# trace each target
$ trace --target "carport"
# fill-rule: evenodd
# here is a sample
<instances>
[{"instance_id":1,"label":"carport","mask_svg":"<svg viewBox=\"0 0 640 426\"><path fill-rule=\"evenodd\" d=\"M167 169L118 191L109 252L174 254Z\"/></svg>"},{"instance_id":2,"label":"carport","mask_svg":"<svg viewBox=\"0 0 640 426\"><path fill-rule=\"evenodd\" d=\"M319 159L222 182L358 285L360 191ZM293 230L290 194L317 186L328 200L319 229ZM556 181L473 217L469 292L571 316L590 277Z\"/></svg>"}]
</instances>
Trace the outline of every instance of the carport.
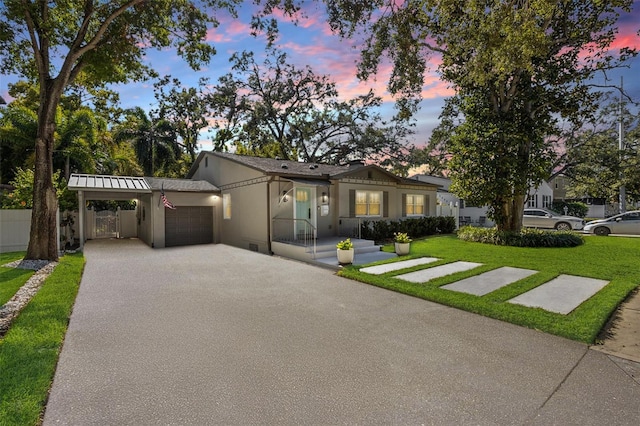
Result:
<instances>
[{"instance_id":1,"label":"carport","mask_svg":"<svg viewBox=\"0 0 640 426\"><path fill-rule=\"evenodd\" d=\"M120 201L136 199L140 199L142 194L151 194L152 190L145 178L139 177L80 174L71 174L68 184L68 189L73 190L78 192L78 207L80 248L82 249L86 240L85 236L86 208L85 210L86 201L93 200L116 200Z\"/></svg>"},{"instance_id":2,"label":"carport","mask_svg":"<svg viewBox=\"0 0 640 426\"><path fill-rule=\"evenodd\" d=\"M85 230L86 215L84 207L89 200L136 200L136 225L137 237L152 247L161 247L210 243L217 242L218 228L217 215L220 190L209 182L200 180L100 175L74 174L70 177L68 188L78 192L79 210L80 245L82 249L87 237ZM176 209L167 208L162 201L163 193Z\"/></svg>"}]
</instances>

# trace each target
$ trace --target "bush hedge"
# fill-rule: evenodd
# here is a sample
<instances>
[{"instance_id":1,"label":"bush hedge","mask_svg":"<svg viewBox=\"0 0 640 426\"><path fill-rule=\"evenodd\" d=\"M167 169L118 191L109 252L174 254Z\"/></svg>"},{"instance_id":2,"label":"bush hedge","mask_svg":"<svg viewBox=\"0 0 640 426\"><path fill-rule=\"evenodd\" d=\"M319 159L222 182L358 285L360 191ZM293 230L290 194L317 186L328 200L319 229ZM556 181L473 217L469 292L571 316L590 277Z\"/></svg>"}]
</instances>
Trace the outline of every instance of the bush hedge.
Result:
<instances>
[{"instance_id":1,"label":"bush hedge","mask_svg":"<svg viewBox=\"0 0 640 426\"><path fill-rule=\"evenodd\" d=\"M467 241L498 245L521 247L573 247L581 245L585 242L583 237L571 231L546 231L535 229L524 228L519 232L498 231L497 228L481 228L469 226L465 226L458 230L458 238Z\"/></svg>"},{"instance_id":2,"label":"bush hedge","mask_svg":"<svg viewBox=\"0 0 640 426\"><path fill-rule=\"evenodd\" d=\"M373 240L377 242L381 242L393 239L395 233L399 232L408 234L412 238L418 238L431 235L440 234L449 234L454 232L456 227L455 220L453 217L447 217L436 216L432 217L411 218L395 221L363 221L361 225L361 238Z\"/></svg>"}]
</instances>

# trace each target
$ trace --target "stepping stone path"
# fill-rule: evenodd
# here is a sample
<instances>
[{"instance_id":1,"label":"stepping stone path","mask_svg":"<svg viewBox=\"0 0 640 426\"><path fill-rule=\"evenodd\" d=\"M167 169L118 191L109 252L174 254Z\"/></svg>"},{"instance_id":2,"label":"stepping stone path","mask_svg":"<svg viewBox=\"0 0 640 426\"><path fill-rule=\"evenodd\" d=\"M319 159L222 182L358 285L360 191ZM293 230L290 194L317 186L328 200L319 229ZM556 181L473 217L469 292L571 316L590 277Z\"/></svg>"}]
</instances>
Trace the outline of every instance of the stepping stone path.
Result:
<instances>
[{"instance_id":1,"label":"stepping stone path","mask_svg":"<svg viewBox=\"0 0 640 426\"><path fill-rule=\"evenodd\" d=\"M510 303L518 304L530 307L538 307L548 311L564 314L568 314L586 300L595 294L606 285L608 281L582 277L566 275L561 275L556 278L510 300Z\"/></svg>"},{"instance_id":2,"label":"stepping stone path","mask_svg":"<svg viewBox=\"0 0 640 426\"><path fill-rule=\"evenodd\" d=\"M429 257L423 257L421 258L413 259L402 261L384 264L360 269L361 272L378 275L411 267L431 263L439 260L440 259Z\"/></svg>"},{"instance_id":3,"label":"stepping stone path","mask_svg":"<svg viewBox=\"0 0 640 426\"><path fill-rule=\"evenodd\" d=\"M481 296L487 294L507 285L515 282L537 273L536 271L525 269L509 267L503 267L475 276L467 278L457 282L443 286L440 288Z\"/></svg>"},{"instance_id":4,"label":"stepping stone path","mask_svg":"<svg viewBox=\"0 0 640 426\"><path fill-rule=\"evenodd\" d=\"M609 281L568 275L560 275L554 279L516 297L507 302L530 307L538 307L548 311L566 315L607 285ZM537 273L537 271L511 267L503 267L442 286L443 289L481 296L518 281ZM475 268L483 264L470 262L459 261L395 276L396 278L415 283L425 283L433 279ZM440 260L432 257L420 258L362 268L361 272L378 275L420 265L425 265Z\"/></svg>"},{"instance_id":5,"label":"stepping stone path","mask_svg":"<svg viewBox=\"0 0 640 426\"><path fill-rule=\"evenodd\" d=\"M451 263L417 271L397 276L396 278L416 283L421 283L429 281L435 278L441 277L455 273L473 269L483 264L469 262L459 261Z\"/></svg>"}]
</instances>

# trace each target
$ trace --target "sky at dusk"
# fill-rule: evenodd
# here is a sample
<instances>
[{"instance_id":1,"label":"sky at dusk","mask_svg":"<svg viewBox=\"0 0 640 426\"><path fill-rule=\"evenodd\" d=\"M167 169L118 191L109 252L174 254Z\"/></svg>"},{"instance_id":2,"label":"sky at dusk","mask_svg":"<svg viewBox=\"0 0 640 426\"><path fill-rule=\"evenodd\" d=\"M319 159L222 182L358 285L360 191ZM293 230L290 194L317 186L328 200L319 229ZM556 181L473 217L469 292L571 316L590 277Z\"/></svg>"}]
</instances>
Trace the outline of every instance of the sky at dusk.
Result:
<instances>
[{"instance_id":1,"label":"sky at dusk","mask_svg":"<svg viewBox=\"0 0 640 426\"><path fill-rule=\"evenodd\" d=\"M300 68L309 65L316 75L326 74L335 82L341 98L348 99L367 92L371 87L385 102L381 112L388 119L394 114L393 101L386 89L390 67L383 66L375 79L361 83L356 77L356 62L359 57L359 46L352 40L344 40L331 33L324 14L323 5L316 2L305 2L303 10L306 17L301 17L296 27L289 19L283 18L280 23L280 35L276 45L288 54L288 61ZM230 69L229 59L233 53L245 50L254 51L259 64L263 61L265 44L264 37L252 37L249 25L253 3L248 1L241 10L239 20L225 14L219 14L220 27L208 31L208 39L216 48L217 52L210 64L199 71L194 71L173 51L148 51L147 60L161 76L169 74L177 78L186 86L195 86L199 78L206 77L213 83ZM439 80L436 70L437 63L433 62L431 70L427 72L423 89L421 107L416 117L416 133L409 141L421 145L427 140L432 130L438 123L438 118L445 98L454 93L447 85ZM640 56L628 61L628 68L599 76L595 83L602 85L607 84L620 85L620 76L624 76L624 88L636 103L640 103ZM146 110L154 107L153 81L110 87L120 93L121 106L125 108L139 106ZM620 33L613 47L618 48L624 46L640 49L640 37L636 34L640 27L640 0L635 0L632 13L624 16L618 21ZM7 91L8 84L18 81L17 76L2 76L0 83L0 92L5 99L10 101ZM212 147L206 130L202 132L201 148L206 150Z\"/></svg>"}]
</instances>

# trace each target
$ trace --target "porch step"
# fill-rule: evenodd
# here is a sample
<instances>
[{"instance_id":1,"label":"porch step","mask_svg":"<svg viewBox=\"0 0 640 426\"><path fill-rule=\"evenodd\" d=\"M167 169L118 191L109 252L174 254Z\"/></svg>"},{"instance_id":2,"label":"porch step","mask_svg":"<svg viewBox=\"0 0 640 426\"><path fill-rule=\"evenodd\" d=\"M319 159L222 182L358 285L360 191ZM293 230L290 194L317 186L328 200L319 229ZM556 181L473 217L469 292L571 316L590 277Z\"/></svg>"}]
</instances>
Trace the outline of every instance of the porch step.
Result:
<instances>
[{"instance_id":1,"label":"porch step","mask_svg":"<svg viewBox=\"0 0 640 426\"><path fill-rule=\"evenodd\" d=\"M374 241L366 240L352 239L355 254L361 254L378 252L381 250L381 246L374 243ZM316 247L316 253L315 258L317 259L331 257L336 257L336 243L328 243L326 244L318 244Z\"/></svg>"}]
</instances>

